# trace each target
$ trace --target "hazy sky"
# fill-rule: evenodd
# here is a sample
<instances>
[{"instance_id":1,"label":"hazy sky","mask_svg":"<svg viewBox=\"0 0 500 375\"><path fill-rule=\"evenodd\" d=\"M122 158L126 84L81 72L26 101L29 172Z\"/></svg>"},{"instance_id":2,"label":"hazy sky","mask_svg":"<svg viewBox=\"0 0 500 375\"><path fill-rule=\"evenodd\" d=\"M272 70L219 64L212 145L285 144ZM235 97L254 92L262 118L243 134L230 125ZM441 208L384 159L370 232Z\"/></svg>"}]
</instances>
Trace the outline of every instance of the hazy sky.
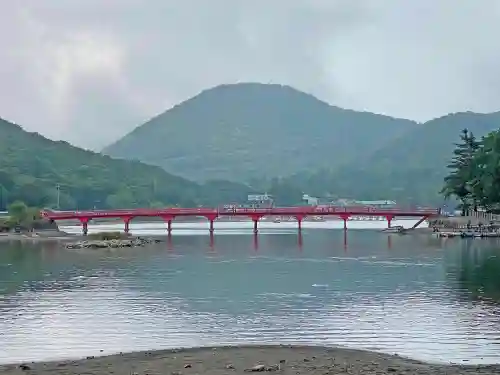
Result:
<instances>
[{"instance_id":1,"label":"hazy sky","mask_svg":"<svg viewBox=\"0 0 500 375\"><path fill-rule=\"evenodd\" d=\"M222 83L249 81L284 83L309 92L335 105L420 120L424 120L447 113L466 110L483 111L500 111L500 0L135 0L0 0L0 116L54 139L64 139L81 146L96 148L103 146L155 115L209 87Z\"/></svg>"}]
</instances>

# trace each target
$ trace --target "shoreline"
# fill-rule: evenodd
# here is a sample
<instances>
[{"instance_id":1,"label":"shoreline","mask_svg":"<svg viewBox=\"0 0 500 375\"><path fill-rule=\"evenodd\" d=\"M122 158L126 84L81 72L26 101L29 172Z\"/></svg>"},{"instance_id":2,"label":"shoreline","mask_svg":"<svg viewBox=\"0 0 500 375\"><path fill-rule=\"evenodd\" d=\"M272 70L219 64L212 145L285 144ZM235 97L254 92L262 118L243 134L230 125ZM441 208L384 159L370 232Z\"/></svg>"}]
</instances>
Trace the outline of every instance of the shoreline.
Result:
<instances>
[{"instance_id":1,"label":"shoreline","mask_svg":"<svg viewBox=\"0 0 500 375\"><path fill-rule=\"evenodd\" d=\"M61 231L50 231L53 233L43 233L43 231L37 231L38 235L33 236L27 233L4 233L0 234L0 241L34 241L38 242L47 241L55 241L59 242L74 241L82 240L86 238L85 236L76 234L72 234ZM38 234L42 233L42 235Z\"/></svg>"},{"instance_id":2,"label":"shoreline","mask_svg":"<svg viewBox=\"0 0 500 375\"><path fill-rule=\"evenodd\" d=\"M66 244L87 241L91 241L90 237L80 234L74 234L61 231L51 234L43 233L43 231L38 231L35 236L24 233L5 233L0 234L0 242L20 241L41 242L58 242ZM164 234L138 235L131 234L131 239L135 239L142 238L156 240L162 240L170 236L166 233ZM434 235L433 231L429 228L418 228L409 230L406 234L413 235ZM395 234L393 233L385 233L379 230L380 234Z\"/></svg>"},{"instance_id":3,"label":"shoreline","mask_svg":"<svg viewBox=\"0 0 500 375\"><path fill-rule=\"evenodd\" d=\"M424 362L399 356L370 351L337 347L281 345L247 345L245 346L223 346L157 350L125 353L95 357L91 356L84 359L9 364L0 366L0 375L15 375L29 372L44 375L63 375L76 374L99 375L110 374L165 375L228 374L237 375L252 372L273 372L291 374L305 374L318 375L347 373L352 375L363 374L430 374L434 375L447 373L452 374L500 374L500 365L472 365L444 364Z\"/></svg>"},{"instance_id":4,"label":"shoreline","mask_svg":"<svg viewBox=\"0 0 500 375\"><path fill-rule=\"evenodd\" d=\"M29 232L15 233L10 232L4 233L0 233L0 242L19 241L42 242L54 242L69 243L74 242L89 241L89 237L82 234L73 233L69 233L59 229L41 229L36 231L33 233ZM426 234L424 235L432 234L432 229L427 227L420 227L418 228L406 228L409 230L404 234L412 234L417 235ZM135 235L131 232L131 238L163 239L163 238L168 237L168 233L145 235ZM100 225L122 223L119 221L110 221L104 220L95 224ZM205 222L202 220L183 220L182 223L200 223ZM237 223L249 220L221 220L221 222L231 222ZM137 223L147 224L156 221L140 220ZM333 219L328 221L339 221L334 219ZM326 222L324 221L317 221L320 222ZM287 222L286 220L281 222ZM311 222L315 222L313 219Z\"/></svg>"}]
</instances>

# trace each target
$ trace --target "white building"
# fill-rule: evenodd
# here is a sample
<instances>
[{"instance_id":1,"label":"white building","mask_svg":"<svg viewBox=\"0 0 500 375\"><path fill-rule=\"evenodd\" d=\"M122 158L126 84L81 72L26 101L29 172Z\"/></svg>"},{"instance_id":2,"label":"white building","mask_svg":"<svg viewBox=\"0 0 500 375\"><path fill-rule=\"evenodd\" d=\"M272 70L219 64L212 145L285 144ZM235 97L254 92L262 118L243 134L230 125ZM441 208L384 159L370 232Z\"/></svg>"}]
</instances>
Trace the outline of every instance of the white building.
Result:
<instances>
[{"instance_id":1,"label":"white building","mask_svg":"<svg viewBox=\"0 0 500 375\"><path fill-rule=\"evenodd\" d=\"M302 199L302 200L307 202L308 205L315 206L319 204L319 198L309 196L308 194L303 194Z\"/></svg>"}]
</instances>

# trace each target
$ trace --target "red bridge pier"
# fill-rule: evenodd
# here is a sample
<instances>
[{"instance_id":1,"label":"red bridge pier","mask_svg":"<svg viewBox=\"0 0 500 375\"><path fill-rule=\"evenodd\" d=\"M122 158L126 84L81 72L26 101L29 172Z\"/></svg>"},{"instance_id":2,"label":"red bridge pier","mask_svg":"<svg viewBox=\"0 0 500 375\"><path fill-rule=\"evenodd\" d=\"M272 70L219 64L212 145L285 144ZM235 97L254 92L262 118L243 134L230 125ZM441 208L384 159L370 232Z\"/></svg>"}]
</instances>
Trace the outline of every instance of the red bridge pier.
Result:
<instances>
[{"instance_id":1,"label":"red bridge pier","mask_svg":"<svg viewBox=\"0 0 500 375\"><path fill-rule=\"evenodd\" d=\"M253 214L255 215L250 215L251 220L252 218L253 224L253 233L256 234L258 233L258 224L259 220L264 216L262 215L257 215Z\"/></svg>"},{"instance_id":2,"label":"red bridge pier","mask_svg":"<svg viewBox=\"0 0 500 375\"><path fill-rule=\"evenodd\" d=\"M344 232L347 231L347 222L350 217L350 215L343 214L338 216L340 216L340 217L343 221L343 228Z\"/></svg>"},{"instance_id":3,"label":"red bridge pier","mask_svg":"<svg viewBox=\"0 0 500 375\"><path fill-rule=\"evenodd\" d=\"M167 223L167 232L170 237L172 230L172 222L175 218L175 216L171 215L161 215L162 219Z\"/></svg>"},{"instance_id":4,"label":"red bridge pier","mask_svg":"<svg viewBox=\"0 0 500 375\"><path fill-rule=\"evenodd\" d=\"M88 217L80 217L79 220L81 222L82 226L82 233L85 237L88 233L88 223L90 220L90 218Z\"/></svg>"},{"instance_id":5,"label":"red bridge pier","mask_svg":"<svg viewBox=\"0 0 500 375\"><path fill-rule=\"evenodd\" d=\"M295 216L298 224L298 232L301 233L302 227L302 222L305 216L306 215L297 215Z\"/></svg>"},{"instance_id":6,"label":"red bridge pier","mask_svg":"<svg viewBox=\"0 0 500 375\"><path fill-rule=\"evenodd\" d=\"M388 215L386 217L388 225L388 228L391 228L391 224L393 219L394 219L394 216Z\"/></svg>"},{"instance_id":7,"label":"red bridge pier","mask_svg":"<svg viewBox=\"0 0 500 375\"><path fill-rule=\"evenodd\" d=\"M212 214L210 215L205 215L205 216L209 221L209 233L212 235L214 232L214 221L217 219L218 215L216 214Z\"/></svg>"},{"instance_id":8,"label":"red bridge pier","mask_svg":"<svg viewBox=\"0 0 500 375\"><path fill-rule=\"evenodd\" d=\"M125 216L121 218L124 222L124 232L127 234L129 234L130 230L129 226L130 222L132 219L132 217L126 216Z\"/></svg>"}]
</instances>

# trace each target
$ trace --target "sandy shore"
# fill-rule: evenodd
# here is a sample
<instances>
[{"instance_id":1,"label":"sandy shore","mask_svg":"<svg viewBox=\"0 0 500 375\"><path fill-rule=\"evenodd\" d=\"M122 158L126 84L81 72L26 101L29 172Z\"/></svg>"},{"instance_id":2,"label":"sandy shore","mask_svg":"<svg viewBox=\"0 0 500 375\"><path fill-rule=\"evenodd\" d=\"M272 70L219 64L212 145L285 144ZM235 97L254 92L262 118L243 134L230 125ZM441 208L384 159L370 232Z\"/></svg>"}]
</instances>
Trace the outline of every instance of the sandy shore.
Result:
<instances>
[{"instance_id":1,"label":"sandy shore","mask_svg":"<svg viewBox=\"0 0 500 375\"><path fill-rule=\"evenodd\" d=\"M338 374L446 374L500 374L500 365L468 366L430 364L395 356L371 352L338 348L275 346L251 346L249 347L227 347L153 351L122 354L71 361L47 362L0 366L0 375L29 374L49 375L75 374L98 375L110 374L125 375L193 375L197 374L218 375L241 375L253 372L271 372L290 375L309 374L319 375Z\"/></svg>"}]
</instances>

